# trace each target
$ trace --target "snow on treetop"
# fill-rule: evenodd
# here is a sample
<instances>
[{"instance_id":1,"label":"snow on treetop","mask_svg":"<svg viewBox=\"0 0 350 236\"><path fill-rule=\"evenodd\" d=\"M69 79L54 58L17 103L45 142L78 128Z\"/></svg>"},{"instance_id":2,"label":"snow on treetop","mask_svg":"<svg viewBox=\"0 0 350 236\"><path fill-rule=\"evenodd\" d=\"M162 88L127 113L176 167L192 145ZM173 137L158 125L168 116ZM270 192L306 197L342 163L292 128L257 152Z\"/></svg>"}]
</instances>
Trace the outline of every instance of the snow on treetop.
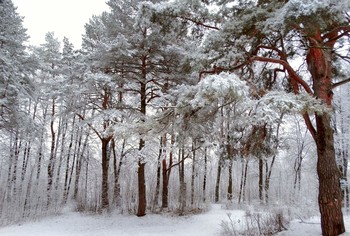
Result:
<instances>
[{"instance_id":1,"label":"snow on treetop","mask_svg":"<svg viewBox=\"0 0 350 236\"><path fill-rule=\"evenodd\" d=\"M192 107L202 107L209 103L209 104L216 100L226 97L230 97L232 99L237 99L248 96L249 89L245 82L239 79L237 75L224 72L217 75L210 75L205 78L198 83L195 87L195 93L193 98L190 103Z\"/></svg>"}]
</instances>

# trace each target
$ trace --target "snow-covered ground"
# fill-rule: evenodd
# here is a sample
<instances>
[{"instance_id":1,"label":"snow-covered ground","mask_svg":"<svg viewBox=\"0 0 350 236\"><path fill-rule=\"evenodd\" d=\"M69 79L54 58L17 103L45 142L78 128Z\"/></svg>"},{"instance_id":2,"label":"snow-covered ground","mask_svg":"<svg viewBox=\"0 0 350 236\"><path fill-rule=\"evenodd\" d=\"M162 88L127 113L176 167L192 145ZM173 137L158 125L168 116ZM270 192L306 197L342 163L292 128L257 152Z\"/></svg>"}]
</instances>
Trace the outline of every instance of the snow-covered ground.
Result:
<instances>
[{"instance_id":1,"label":"snow-covered ground","mask_svg":"<svg viewBox=\"0 0 350 236\"><path fill-rule=\"evenodd\" d=\"M70 212L57 216L48 217L39 221L20 224L0 228L0 236L84 236L108 236L112 235L125 236L155 236L160 235L165 236L169 235L174 236L207 236L220 235L220 223L224 220L228 220L227 214L231 212L231 217L236 221L244 216L245 212L241 210L228 210L222 209L220 205L213 205L209 211L202 214L181 217L167 216L154 214L150 214L140 218L135 216L115 215L86 215ZM288 230L279 234L281 236L306 236L321 235L319 220L315 217L303 223L299 221L292 221ZM350 230L350 216L346 216L346 225L348 230ZM350 232L344 235L350 236Z\"/></svg>"}]
</instances>

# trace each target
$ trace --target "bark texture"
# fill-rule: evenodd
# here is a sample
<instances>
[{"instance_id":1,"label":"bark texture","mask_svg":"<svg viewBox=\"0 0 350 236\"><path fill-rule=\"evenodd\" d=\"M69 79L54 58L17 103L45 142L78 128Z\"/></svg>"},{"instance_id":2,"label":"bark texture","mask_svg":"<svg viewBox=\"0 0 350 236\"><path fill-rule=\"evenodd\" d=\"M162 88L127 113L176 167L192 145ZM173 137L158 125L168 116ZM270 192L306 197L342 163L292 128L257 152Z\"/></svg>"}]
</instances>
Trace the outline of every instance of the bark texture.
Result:
<instances>
[{"instance_id":1,"label":"bark texture","mask_svg":"<svg viewBox=\"0 0 350 236\"><path fill-rule=\"evenodd\" d=\"M333 131L331 124L331 115L327 113L323 113L321 114L316 114L316 133L313 134L316 143L318 159L317 164L317 172L319 179L319 194L318 199L321 216L321 220L322 234L325 236L332 236L339 235L345 232L342 210L341 208L342 200L340 184L340 172L337 165L335 153ZM329 41L323 43L320 31L315 31L315 35L310 40L310 48L307 57L308 68L312 76L314 93L316 97L320 99L329 107L331 107L333 98L332 85L332 63L331 65L332 52L335 42Z\"/></svg>"}]
</instances>

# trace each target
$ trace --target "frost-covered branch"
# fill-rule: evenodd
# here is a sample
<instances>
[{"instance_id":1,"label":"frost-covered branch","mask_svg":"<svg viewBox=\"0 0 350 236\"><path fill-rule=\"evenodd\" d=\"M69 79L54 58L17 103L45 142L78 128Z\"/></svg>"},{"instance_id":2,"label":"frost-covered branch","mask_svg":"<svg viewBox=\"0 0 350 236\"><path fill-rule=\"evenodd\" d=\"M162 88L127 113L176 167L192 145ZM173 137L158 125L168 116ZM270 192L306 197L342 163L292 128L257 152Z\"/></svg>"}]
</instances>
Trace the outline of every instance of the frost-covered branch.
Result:
<instances>
[{"instance_id":1,"label":"frost-covered branch","mask_svg":"<svg viewBox=\"0 0 350 236\"><path fill-rule=\"evenodd\" d=\"M326 34L322 36L323 41L324 40L329 39L326 41L336 41L344 36L349 36L350 30L350 26L341 26L343 27L338 27L334 29ZM343 32L339 34L338 34L339 32ZM336 35L334 38L333 35Z\"/></svg>"},{"instance_id":2,"label":"frost-covered branch","mask_svg":"<svg viewBox=\"0 0 350 236\"><path fill-rule=\"evenodd\" d=\"M197 20L189 17L183 16L173 16L171 17L179 18L184 20L189 21L193 23L198 26L201 26L205 28L216 30L220 30L220 28L218 27L209 25L204 23L205 22L199 21Z\"/></svg>"},{"instance_id":3,"label":"frost-covered branch","mask_svg":"<svg viewBox=\"0 0 350 236\"><path fill-rule=\"evenodd\" d=\"M291 78L300 84L305 90L308 94L313 95L313 93L311 89L307 83L302 79L299 76L289 64L288 62L278 59L262 57L256 56L254 56L249 59L252 61L257 61L273 63L282 65L287 71Z\"/></svg>"},{"instance_id":4,"label":"frost-covered branch","mask_svg":"<svg viewBox=\"0 0 350 236\"><path fill-rule=\"evenodd\" d=\"M97 130L89 123L87 123L88 125L94 132L96 134L100 140L103 140L102 136L101 136ZM75 114L82 120L85 120L84 116L78 113Z\"/></svg>"},{"instance_id":5,"label":"frost-covered branch","mask_svg":"<svg viewBox=\"0 0 350 236\"><path fill-rule=\"evenodd\" d=\"M202 71L199 74L199 80L201 80L203 76L203 75L207 74L211 75L216 74L218 74L222 72L233 72L247 65L247 63L246 61L236 66L228 68L220 67L214 65L212 70Z\"/></svg>"}]
</instances>

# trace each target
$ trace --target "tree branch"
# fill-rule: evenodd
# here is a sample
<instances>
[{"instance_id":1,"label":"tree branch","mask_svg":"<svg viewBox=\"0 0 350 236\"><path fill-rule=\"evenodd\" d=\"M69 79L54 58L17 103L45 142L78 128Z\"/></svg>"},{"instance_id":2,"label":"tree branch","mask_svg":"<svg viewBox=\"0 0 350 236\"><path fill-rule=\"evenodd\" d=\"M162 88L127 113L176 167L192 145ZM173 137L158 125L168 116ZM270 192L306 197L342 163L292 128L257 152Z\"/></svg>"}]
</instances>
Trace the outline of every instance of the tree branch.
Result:
<instances>
[{"instance_id":1,"label":"tree branch","mask_svg":"<svg viewBox=\"0 0 350 236\"><path fill-rule=\"evenodd\" d=\"M317 132L313 125L309 116L307 112L303 113L305 114L302 114L303 117L308 130L309 130L310 133L315 141L316 141L316 136Z\"/></svg>"},{"instance_id":2,"label":"tree branch","mask_svg":"<svg viewBox=\"0 0 350 236\"><path fill-rule=\"evenodd\" d=\"M185 157L180 161L170 166L166 169L166 172L170 170L172 168L179 165L184 162L188 157L189 159L190 153L189 153L185 156L187 157Z\"/></svg>"},{"instance_id":3,"label":"tree branch","mask_svg":"<svg viewBox=\"0 0 350 236\"><path fill-rule=\"evenodd\" d=\"M332 84L332 89L336 88L337 87L347 83L350 82L350 78L346 79L342 81Z\"/></svg>"},{"instance_id":4,"label":"tree branch","mask_svg":"<svg viewBox=\"0 0 350 236\"><path fill-rule=\"evenodd\" d=\"M261 45L257 47L256 52L254 55L258 54L257 53L260 49L264 49L273 51L277 52L277 53L280 57L281 59L285 60L287 57L286 53L285 53L277 48L275 47Z\"/></svg>"},{"instance_id":5,"label":"tree branch","mask_svg":"<svg viewBox=\"0 0 350 236\"><path fill-rule=\"evenodd\" d=\"M273 63L282 65L291 77L294 80L302 86L308 94L313 95L313 93L311 89L307 83L302 79L299 76L289 64L289 63L283 60L271 58L262 57L256 56L254 56L249 59L252 61L257 61Z\"/></svg>"},{"instance_id":6,"label":"tree branch","mask_svg":"<svg viewBox=\"0 0 350 236\"><path fill-rule=\"evenodd\" d=\"M90 128L91 128L101 141L104 139L102 137L97 130L89 123L87 123ZM82 114L77 113L76 114L81 120L85 120L84 117L85 116L80 115Z\"/></svg>"},{"instance_id":7,"label":"tree branch","mask_svg":"<svg viewBox=\"0 0 350 236\"><path fill-rule=\"evenodd\" d=\"M189 17L183 16L171 16L174 17L179 18L184 20L189 21L199 26L203 26L203 27L216 30L220 30L221 29L215 26L208 25L200 21L193 19Z\"/></svg>"},{"instance_id":8,"label":"tree branch","mask_svg":"<svg viewBox=\"0 0 350 236\"><path fill-rule=\"evenodd\" d=\"M342 27L338 27L334 29L326 34L322 36L323 41L324 40L329 39L327 40L328 42L332 41L336 41L340 38L350 33L350 26L340 26ZM340 31L344 31L344 32L334 37L332 37L335 33L339 33Z\"/></svg>"},{"instance_id":9,"label":"tree branch","mask_svg":"<svg viewBox=\"0 0 350 236\"><path fill-rule=\"evenodd\" d=\"M247 62L244 62L234 67L229 68L219 67L215 65L214 65L212 70L205 71L201 71L199 74L199 81L201 80L203 75L206 74L218 74L224 71L227 72L232 72L241 68L247 64Z\"/></svg>"},{"instance_id":10,"label":"tree branch","mask_svg":"<svg viewBox=\"0 0 350 236\"><path fill-rule=\"evenodd\" d=\"M288 73L294 81L302 85L302 86L308 94L312 95L313 97L313 93L311 89L307 83L299 77L292 67L290 66L288 62L279 59L267 58L255 56L254 56L250 59L254 61L259 61L273 63L282 65L287 71ZM307 127L311 134L314 139L316 138L316 130L313 125L309 116L308 113L305 113L301 115L303 116L303 117Z\"/></svg>"}]
</instances>

